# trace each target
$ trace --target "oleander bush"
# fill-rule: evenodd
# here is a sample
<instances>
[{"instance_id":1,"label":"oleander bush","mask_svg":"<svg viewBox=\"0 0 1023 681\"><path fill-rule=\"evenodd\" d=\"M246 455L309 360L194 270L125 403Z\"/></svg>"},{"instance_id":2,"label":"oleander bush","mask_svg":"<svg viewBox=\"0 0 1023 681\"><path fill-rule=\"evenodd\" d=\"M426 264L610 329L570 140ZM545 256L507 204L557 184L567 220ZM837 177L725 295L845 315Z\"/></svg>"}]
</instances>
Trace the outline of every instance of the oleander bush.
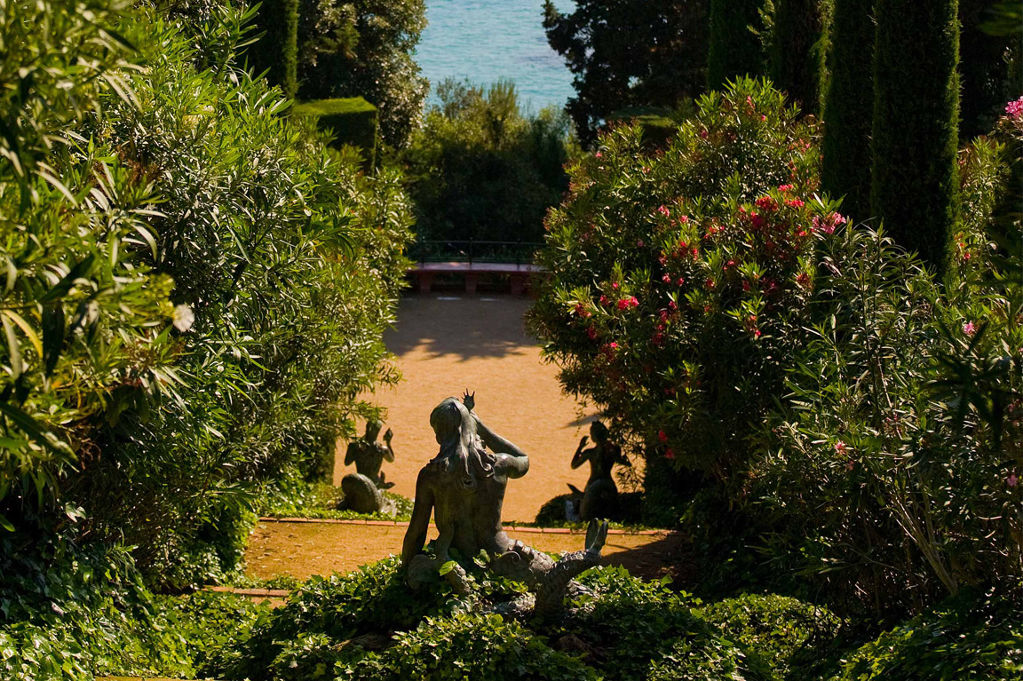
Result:
<instances>
[{"instance_id":1,"label":"oleander bush","mask_svg":"<svg viewBox=\"0 0 1023 681\"><path fill-rule=\"evenodd\" d=\"M248 34L246 9L214 6L209 21L177 24L144 5L117 17L102 6L56 1L50 6L24 5L42 27L5 55L3 66L14 78L26 68L23 88L4 91L14 112L0 170L0 200L18 228L4 230L3 356L0 509L5 527L47 527L64 522L65 503L74 509L82 533L94 540L125 541L152 583L178 589L214 580L237 564L251 517L252 500L285 476L321 477L328 466L337 436L350 428L354 415L376 413L356 397L377 381L394 379L381 337L391 318L406 260L402 254L411 220L410 205L393 170L366 177L353 157L331 151L308 123L287 119L281 92L251 79L234 58L210 69L202 40L236 55ZM24 27L12 19L4 38Z\"/></svg>"},{"instance_id":2,"label":"oleander bush","mask_svg":"<svg viewBox=\"0 0 1023 681\"><path fill-rule=\"evenodd\" d=\"M741 79L725 91L700 98L695 115L681 124L671 144L662 153L645 151L637 128L624 126L600 138L599 151L570 166L570 192L566 201L547 216L547 242L538 259L552 273L531 315L532 325L544 344L546 355L558 363L564 388L593 401L611 421L612 429L634 442L655 468L664 460L679 470L698 471L726 484L741 485L750 458L745 439L781 390L785 364L800 340L792 331L810 299L816 274L815 250L845 221L833 204L817 196L815 126L785 105L783 96L763 81Z\"/></svg>"}]
</instances>

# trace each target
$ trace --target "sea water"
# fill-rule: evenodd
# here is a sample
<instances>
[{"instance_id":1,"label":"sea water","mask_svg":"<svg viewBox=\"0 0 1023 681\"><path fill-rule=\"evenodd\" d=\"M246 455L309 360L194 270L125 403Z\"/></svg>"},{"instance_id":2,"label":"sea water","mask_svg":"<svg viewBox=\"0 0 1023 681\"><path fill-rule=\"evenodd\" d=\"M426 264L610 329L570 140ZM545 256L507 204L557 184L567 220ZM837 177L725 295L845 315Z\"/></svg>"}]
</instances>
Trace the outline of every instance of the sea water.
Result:
<instances>
[{"instance_id":1,"label":"sea water","mask_svg":"<svg viewBox=\"0 0 1023 681\"><path fill-rule=\"evenodd\" d=\"M435 86L446 78L467 79L477 85L488 85L500 79L513 80L523 109L532 113L551 105L561 108L573 93L572 76L561 57L549 47L543 27L543 0L426 0L427 25L415 55L425 77ZM574 9L574 0L555 0L555 5L562 13ZM432 94L430 102L437 102Z\"/></svg>"}]
</instances>

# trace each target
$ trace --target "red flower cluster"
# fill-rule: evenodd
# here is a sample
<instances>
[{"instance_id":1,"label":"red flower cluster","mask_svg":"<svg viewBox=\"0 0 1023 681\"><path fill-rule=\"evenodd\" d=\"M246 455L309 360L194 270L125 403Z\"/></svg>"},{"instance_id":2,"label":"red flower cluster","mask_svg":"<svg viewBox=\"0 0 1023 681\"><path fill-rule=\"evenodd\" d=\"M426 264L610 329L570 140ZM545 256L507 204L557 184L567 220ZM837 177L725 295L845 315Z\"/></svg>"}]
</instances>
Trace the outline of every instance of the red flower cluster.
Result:
<instances>
[{"instance_id":1,"label":"red flower cluster","mask_svg":"<svg viewBox=\"0 0 1023 681\"><path fill-rule=\"evenodd\" d=\"M618 310L625 310L631 308L636 307L640 304L638 300L634 295L629 297L618 300L617 305Z\"/></svg>"}]
</instances>

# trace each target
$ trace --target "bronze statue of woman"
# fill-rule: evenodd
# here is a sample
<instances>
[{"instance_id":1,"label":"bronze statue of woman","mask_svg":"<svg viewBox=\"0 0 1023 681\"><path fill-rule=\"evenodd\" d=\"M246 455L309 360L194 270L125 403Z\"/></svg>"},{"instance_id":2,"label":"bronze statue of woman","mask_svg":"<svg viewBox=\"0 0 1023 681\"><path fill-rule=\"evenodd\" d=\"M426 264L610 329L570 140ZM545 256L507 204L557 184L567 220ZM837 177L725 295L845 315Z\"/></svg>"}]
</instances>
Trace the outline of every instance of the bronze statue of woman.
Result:
<instances>
[{"instance_id":1,"label":"bronze statue of woman","mask_svg":"<svg viewBox=\"0 0 1023 681\"><path fill-rule=\"evenodd\" d=\"M607 534L607 523L591 523L587 533L586 550L565 554L557 563L548 556L508 537L500 521L507 480L521 477L529 471L529 458L521 449L486 426L474 411L474 396L467 393L462 400L447 398L432 411L430 420L440 452L422 468L417 479L413 513L403 542L402 559L409 583L415 587L428 583L439 567L451 560L451 548L455 549L461 562L467 566L482 550L488 555L490 568L499 574L526 582L536 595L535 614L543 615L557 611L562 605L567 588L572 578L597 562ZM426 540L431 514L438 529L434 559L421 553ZM460 567L447 574L455 589L465 589L464 570Z\"/></svg>"}]
</instances>

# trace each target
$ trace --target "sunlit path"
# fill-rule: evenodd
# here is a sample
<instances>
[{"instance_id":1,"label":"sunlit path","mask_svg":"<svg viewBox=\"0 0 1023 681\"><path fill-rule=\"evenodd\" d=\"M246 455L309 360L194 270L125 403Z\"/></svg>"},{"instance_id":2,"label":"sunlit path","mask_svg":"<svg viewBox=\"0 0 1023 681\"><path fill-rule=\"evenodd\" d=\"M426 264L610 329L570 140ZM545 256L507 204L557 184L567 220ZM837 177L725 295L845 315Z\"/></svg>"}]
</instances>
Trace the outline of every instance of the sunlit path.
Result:
<instances>
[{"instance_id":1,"label":"sunlit path","mask_svg":"<svg viewBox=\"0 0 1023 681\"><path fill-rule=\"evenodd\" d=\"M526 297L441 295L406 297L400 304L397 327L385 337L389 349L395 354L404 378L397 387L380 389L371 399L388 409L387 426L393 428L396 462L383 466L388 479L396 484L392 491L411 498L419 469L438 452L429 421L430 411L445 397L461 394L465 388L476 392L478 414L494 429L523 448L530 455L531 469L525 478L509 483L503 515L506 521L532 521L544 502L568 491L566 482L584 488L589 471L570 469L570 458L593 412L583 410L575 400L563 394L556 378L556 367L541 362L539 345L524 332L523 316L531 304ZM340 456L334 475L335 484L343 475L344 441L337 448Z\"/></svg>"}]
</instances>

